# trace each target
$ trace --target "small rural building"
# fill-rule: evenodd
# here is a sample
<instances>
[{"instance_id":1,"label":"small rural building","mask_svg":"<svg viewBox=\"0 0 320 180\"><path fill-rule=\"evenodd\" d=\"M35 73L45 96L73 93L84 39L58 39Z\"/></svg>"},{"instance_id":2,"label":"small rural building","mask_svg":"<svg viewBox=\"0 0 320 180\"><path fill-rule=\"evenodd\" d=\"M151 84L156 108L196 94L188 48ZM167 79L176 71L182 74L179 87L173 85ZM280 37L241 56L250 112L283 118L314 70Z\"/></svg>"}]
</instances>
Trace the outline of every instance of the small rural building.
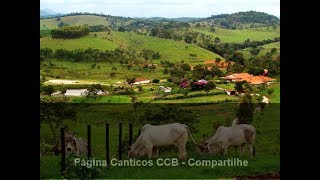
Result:
<instances>
[{"instance_id":1,"label":"small rural building","mask_svg":"<svg viewBox=\"0 0 320 180\"><path fill-rule=\"evenodd\" d=\"M229 95L235 95L236 93L236 91L234 90L225 90L225 92Z\"/></svg>"},{"instance_id":2,"label":"small rural building","mask_svg":"<svg viewBox=\"0 0 320 180\"><path fill-rule=\"evenodd\" d=\"M165 92L166 93L170 93L172 89L173 88L169 87L159 86L159 90L161 90Z\"/></svg>"},{"instance_id":3,"label":"small rural building","mask_svg":"<svg viewBox=\"0 0 320 180\"><path fill-rule=\"evenodd\" d=\"M135 79L133 84L136 85L142 84L146 84L150 83L150 80L146 78L137 78Z\"/></svg>"},{"instance_id":4,"label":"small rural building","mask_svg":"<svg viewBox=\"0 0 320 180\"><path fill-rule=\"evenodd\" d=\"M85 94L89 91L86 89L70 89L66 90L65 96L82 96L87 95Z\"/></svg>"},{"instance_id":5,"label":"small rural building","mask_svg":"<svg viewBox=\"0 0 320 180\"><path fill-rule=\"evenodd\" d=\"M230 82L243 81L245 81L249 83L250 84L254 85L269 84L276 80L276 79L261 75L257 76L254 76L247 73L238 73L234 74L231 74L227 76L223 77L219 77L226 80Z\"/></svg>"}]
</instances>

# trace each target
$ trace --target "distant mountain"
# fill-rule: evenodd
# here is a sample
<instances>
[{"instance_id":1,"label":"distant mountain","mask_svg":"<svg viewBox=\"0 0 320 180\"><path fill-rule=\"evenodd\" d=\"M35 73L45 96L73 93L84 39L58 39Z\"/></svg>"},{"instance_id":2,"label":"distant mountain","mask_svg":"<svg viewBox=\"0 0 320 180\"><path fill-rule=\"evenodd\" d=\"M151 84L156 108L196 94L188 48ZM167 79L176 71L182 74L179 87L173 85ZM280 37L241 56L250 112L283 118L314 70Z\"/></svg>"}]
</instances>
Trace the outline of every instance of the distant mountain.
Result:
<instances>
[{"instance_id":1,"label":"distant mountain","mask_svg":"<svg viewBox=\"0 0 320 180\"><path fill-rule=\"evenodd\" d=\"M53 17L63 15L60 13L58 13L49 9L45 8L47 9L40 10L40 17L45 18L49 17Z\"/></svg>"}]
</instances>

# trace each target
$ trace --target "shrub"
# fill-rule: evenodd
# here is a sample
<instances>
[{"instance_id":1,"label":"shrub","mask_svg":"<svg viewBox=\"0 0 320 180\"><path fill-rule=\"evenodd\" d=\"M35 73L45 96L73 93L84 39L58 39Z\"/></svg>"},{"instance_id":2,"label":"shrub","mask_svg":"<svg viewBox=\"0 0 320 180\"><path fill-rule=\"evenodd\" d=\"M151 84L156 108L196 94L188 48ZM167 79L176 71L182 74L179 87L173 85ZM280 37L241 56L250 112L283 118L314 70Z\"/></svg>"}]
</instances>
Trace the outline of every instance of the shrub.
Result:
<instances>
[{"instance_id":1,"label":"shrub","mask_svg":"<svg viewBox=\"0 0 320 180\"><path fill-rule=\"evenodd\" d=\"M159 83L161 81L158 79L154 79L153 78L152 83Z\"/></svg>"},{"instance_id":2,"label":"shrub","mask_svg":"<svg viewBox=\"0 0 320 180\"><path fill-rule=\"evenodd\" d=\"M271 88L267 90L267 92L270 96L271 95L274 93L274 89L272 88Z\"/></svg>"},{"instance_id":3,"label":"shrub","mask_svg":"<svg viewBox=\"0 0 320 180\"><path fill-rule=\"evenodd\" d=\"M78 38L89 34L89 28L85 26L64 26L57 29L53 29L51 32L52 37L55 38Z\"/></svg>"},{"instance_id":4,"label":"shrub","mask_svg":"<svg viewBox=\"0 0 320 180\"><path fill-rule=\"evenodd\" d=\"M102 162L104 161L101 162L101 166L90 166L91 163L86 163L87 166L80 165L82 164L75 165L75 158L79 158L81 163L82 159L85 162L91 162L89 161L93 159L89 159L85 156L78 156L78 157L73 154L72 154L66 157L66 172L65 170L63 177L69 179L94 179L101 178L101 177L104 173L103 168L105 168L103 163L106 163L106 161Z\"/></svg>"},{"instance_id":5,"label":"shrub","mask_svg":"<svg viewBox=\"0 0 320 180\"><path fill-rule=\"evenodd\" d=\"M51 95L55 90L53 86L51 85L47 85L49 86L43 86L41 87L41 91L47 95Z\"/></svg>"}]
</instances>

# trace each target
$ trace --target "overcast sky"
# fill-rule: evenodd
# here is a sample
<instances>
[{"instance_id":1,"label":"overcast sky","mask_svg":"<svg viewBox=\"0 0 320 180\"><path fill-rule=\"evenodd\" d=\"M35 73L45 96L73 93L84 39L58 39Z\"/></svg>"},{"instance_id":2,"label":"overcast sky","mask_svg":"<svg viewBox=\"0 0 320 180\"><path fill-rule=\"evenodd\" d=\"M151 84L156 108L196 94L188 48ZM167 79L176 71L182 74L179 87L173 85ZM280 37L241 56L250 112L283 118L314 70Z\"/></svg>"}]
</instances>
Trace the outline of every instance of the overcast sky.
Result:
<instances>
[{"instance_id":1,"label":"overcast sky","mask_svg":"<svg viewBox=\"0 0 320 180\"><path fill-rule=\"evenodd\" d=\"M270 14L280 17L280 0L40 0L40 9L45 9L47 8L56 12L64 13L77 12L86 12L107 14L116 16L135 17L207 17L213 15L253 10Z\"/></svg>"}]
</instances>

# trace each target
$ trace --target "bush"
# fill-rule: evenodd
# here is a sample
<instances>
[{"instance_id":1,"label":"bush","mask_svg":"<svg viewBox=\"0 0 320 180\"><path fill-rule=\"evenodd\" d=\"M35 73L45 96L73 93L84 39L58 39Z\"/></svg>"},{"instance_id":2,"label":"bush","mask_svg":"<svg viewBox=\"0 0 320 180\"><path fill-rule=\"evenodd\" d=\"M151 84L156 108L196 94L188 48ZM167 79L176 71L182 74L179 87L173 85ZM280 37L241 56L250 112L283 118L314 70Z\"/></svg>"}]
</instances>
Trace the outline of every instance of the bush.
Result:
<instances>
[{"instance_id":1,"label":"bush","mask_svg":"<svg viewBox=\"0 0 320 180\"><path fill-rule=\"evenodd\" d=\"M53 29L51 32L52 37L55 38L78 38L89 34L89 28L85 26L64 26L57 29Z\"/></svg>"},{"instance_id":2,"label":"bush","mask_svg":"<svg viewBox=\"0 0 320 180\"><path fill-rule=\"evenodd\" d=\"M85 166L81 165L81 161L83 160L83 162L91 162L89 161L93 159L89 159L85 156L80 156L78 157L73 154L72 154L66 157L66 170L64 173L64 178L71 179L94 179L101 178L101 177L104 173L103 169L105 168L104 165L106 165L106 161L102 161L101 164L101 166L90 166L91 163L86 163L87 166ZM80 160L80 164L76 165L75 164L75 158L79 158Z\"/></svg>"},{"instance_id":3,"label":"bush","mask_svg":"<svg viewBox=\"0 0 320 180\"><path fill-rule=\"evenodd\" d=\"M161 81L158 79L154 79L153 78L152 83L159 83Z\"/></svg>"},{"instance_id":4,"label":"bush","mask_svg":"<svg viewBox=\"0 0 320 180\"><path fill-rule=\"evenodd\" d=\"M47 85L49 86L42 86L41 88L41 92L45 93L47 95L51 95L55 90L53 86L51 85Z\"/></svg>"},{"instance_id":5,"label":"bush","mask_svg":"<svg viewBox=\"0 0 320 180\"><path fill-rule=\"evenodd\" d=\"M267 90L267 92L270 96L271 95L274 93L274 89L272 88L271 88Z\"/></svg>"}]
</instances>

